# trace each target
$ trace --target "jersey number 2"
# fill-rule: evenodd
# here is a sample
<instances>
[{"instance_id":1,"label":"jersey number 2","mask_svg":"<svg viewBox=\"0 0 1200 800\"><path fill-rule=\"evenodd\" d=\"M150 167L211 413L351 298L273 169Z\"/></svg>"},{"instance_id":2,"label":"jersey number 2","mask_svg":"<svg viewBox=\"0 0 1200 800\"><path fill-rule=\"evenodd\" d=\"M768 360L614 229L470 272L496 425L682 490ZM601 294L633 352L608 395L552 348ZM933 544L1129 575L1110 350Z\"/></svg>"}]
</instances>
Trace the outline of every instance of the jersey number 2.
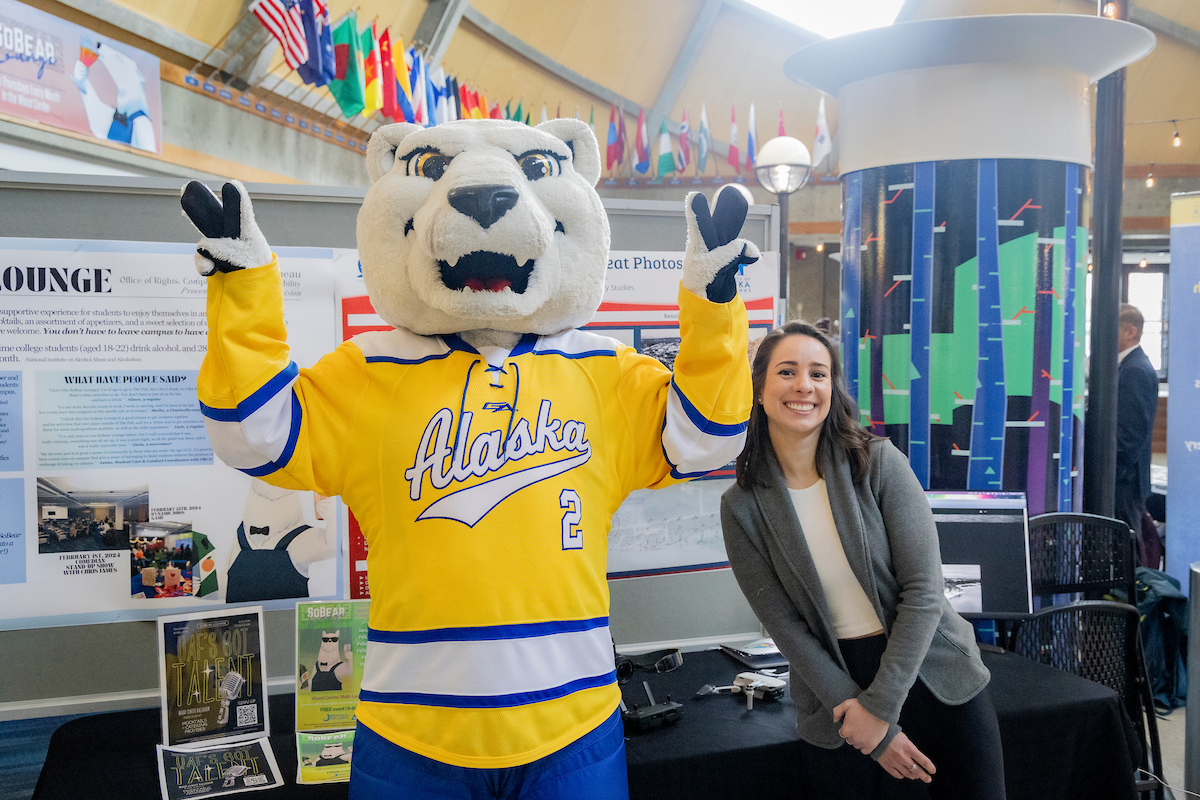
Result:
<instances>
[{"instance_id":1,"label":"jersey number 2","mask_svg":"<svg viewBox=\"0 0 1200 800\"><path fill-rule=\"evenodd\" d=\"M566 510L561 520L562 532L562 550L568 550L583 549L582 535L583 531L579 526L582 516L581 501L577 493L570 489L564 489L560 494L560 507Z\"/></svg>"}]
</instances>

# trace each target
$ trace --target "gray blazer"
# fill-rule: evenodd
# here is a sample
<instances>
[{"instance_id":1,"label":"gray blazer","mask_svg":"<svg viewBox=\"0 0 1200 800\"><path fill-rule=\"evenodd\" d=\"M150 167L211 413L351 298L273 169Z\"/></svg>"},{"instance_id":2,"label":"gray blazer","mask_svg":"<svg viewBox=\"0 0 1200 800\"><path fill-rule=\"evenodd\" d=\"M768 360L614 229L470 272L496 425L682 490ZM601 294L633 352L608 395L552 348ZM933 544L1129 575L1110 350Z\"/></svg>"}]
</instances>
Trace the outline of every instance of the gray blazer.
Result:
<instances>
[{"instance_id":1,"label":"gray blazer","mask_svg":"<svg viewBox=\"0 0 1200 800\"><path fill-rule=\"evenodd\" d=\"M842 744L831 709L855 696L866 710L889 723L889 732L871 755L877 759L897 733L900 710L918 676L937 699L950 706L967 702L985 687L990 676L979 655L972 625L956 613L945 598L937 533L928 502L905 457L886 438L871 443L869 473L859 485L853 483L847 454L839 447L822 465L835 524L850 566L876 610L888 640L877 675L869 687L858 687L848 674L817 573L776 458L770 451L768 485L746 490L735 484L722 497L722 524L728 556L736 578L749 603L791 666L790 692L797 709L797 732L804 741L830 749Z\"/></svg>"}]
</instances>

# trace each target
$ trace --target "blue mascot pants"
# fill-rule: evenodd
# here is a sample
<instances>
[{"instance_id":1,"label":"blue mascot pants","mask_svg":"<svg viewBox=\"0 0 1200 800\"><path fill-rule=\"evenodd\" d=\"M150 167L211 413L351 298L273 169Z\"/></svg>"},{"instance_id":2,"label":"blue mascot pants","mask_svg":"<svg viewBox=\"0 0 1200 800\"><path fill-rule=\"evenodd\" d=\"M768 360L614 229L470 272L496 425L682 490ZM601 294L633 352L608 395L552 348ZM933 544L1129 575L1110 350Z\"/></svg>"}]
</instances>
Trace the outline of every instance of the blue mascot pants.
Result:
<instances>
[{"instance_id":1,"label":"blue mascot pants","mask_svg":"<svg viewBox=\"0 0 1200 800\"><path fill-rule=\"evenodd\" d=\"M561 750L526 765L499 769L476 769L453 766L424 757L400 747L359 723L355 733L350 784L350 800L393 800L399 796L409 800L500 800L629 800L623 726L619 709L601 725Z\"/></svg>"}]
</instances>

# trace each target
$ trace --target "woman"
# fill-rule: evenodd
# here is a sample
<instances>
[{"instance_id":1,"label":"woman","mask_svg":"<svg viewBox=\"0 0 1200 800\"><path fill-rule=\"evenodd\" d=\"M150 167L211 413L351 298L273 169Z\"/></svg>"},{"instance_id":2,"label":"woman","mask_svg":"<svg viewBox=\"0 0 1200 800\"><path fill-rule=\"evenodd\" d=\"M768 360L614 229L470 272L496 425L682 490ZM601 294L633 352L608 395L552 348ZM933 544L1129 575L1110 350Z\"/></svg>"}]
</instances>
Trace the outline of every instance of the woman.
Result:
<instances>
[{"instance_id":1,"label":"woman","mask_svg":"<svg viewBox=\"0 0 1200 800\"><path fill-rule=\"evenodd\" d=\"M843 387L837 355L827 338L811 324L792 322L768 334L757 349L752 370L755 407L750 420L746 447L737 462L737 483L722 496L722 521L728 556L741 589L791 666L790 692L797 709L797 732L805 743L806 776L829 777L829 787L813 796L878 797L910 790L888 777L924 781L932 798L1004 799L1003 767L997 718L985 689L990 675L980 659L972 626L954 611L944 595L937 535L928 502L905 457L888 440L872 436L858 422L858 406ZM858 751L838 749L844 740Z\"/></svg>"}]
</instances>

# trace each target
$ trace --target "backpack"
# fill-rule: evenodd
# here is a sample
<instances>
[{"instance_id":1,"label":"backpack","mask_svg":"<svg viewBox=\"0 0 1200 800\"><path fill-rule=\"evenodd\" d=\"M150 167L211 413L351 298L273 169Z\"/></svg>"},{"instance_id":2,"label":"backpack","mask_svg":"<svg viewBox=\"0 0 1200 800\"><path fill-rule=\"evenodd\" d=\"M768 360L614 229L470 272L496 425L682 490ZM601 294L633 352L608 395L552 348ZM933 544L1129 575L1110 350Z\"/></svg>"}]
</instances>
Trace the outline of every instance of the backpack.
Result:
<instances>
[{"instance_id":1,"label":"backpack","mask_svg":"<svg viewBox=\"0 0 1200 800\"><path fill-rule=\"evenodd\" d=\"M1139 566L1136 570L1137 605L1140 616L1140 629L1151 692L1156 706L1171 710L1185 705L1187 690L1187 668L1186 663L1188 628L1188 599L1181 593L1179 581L1163 572Z\"/></svg>"}]
</instances>

